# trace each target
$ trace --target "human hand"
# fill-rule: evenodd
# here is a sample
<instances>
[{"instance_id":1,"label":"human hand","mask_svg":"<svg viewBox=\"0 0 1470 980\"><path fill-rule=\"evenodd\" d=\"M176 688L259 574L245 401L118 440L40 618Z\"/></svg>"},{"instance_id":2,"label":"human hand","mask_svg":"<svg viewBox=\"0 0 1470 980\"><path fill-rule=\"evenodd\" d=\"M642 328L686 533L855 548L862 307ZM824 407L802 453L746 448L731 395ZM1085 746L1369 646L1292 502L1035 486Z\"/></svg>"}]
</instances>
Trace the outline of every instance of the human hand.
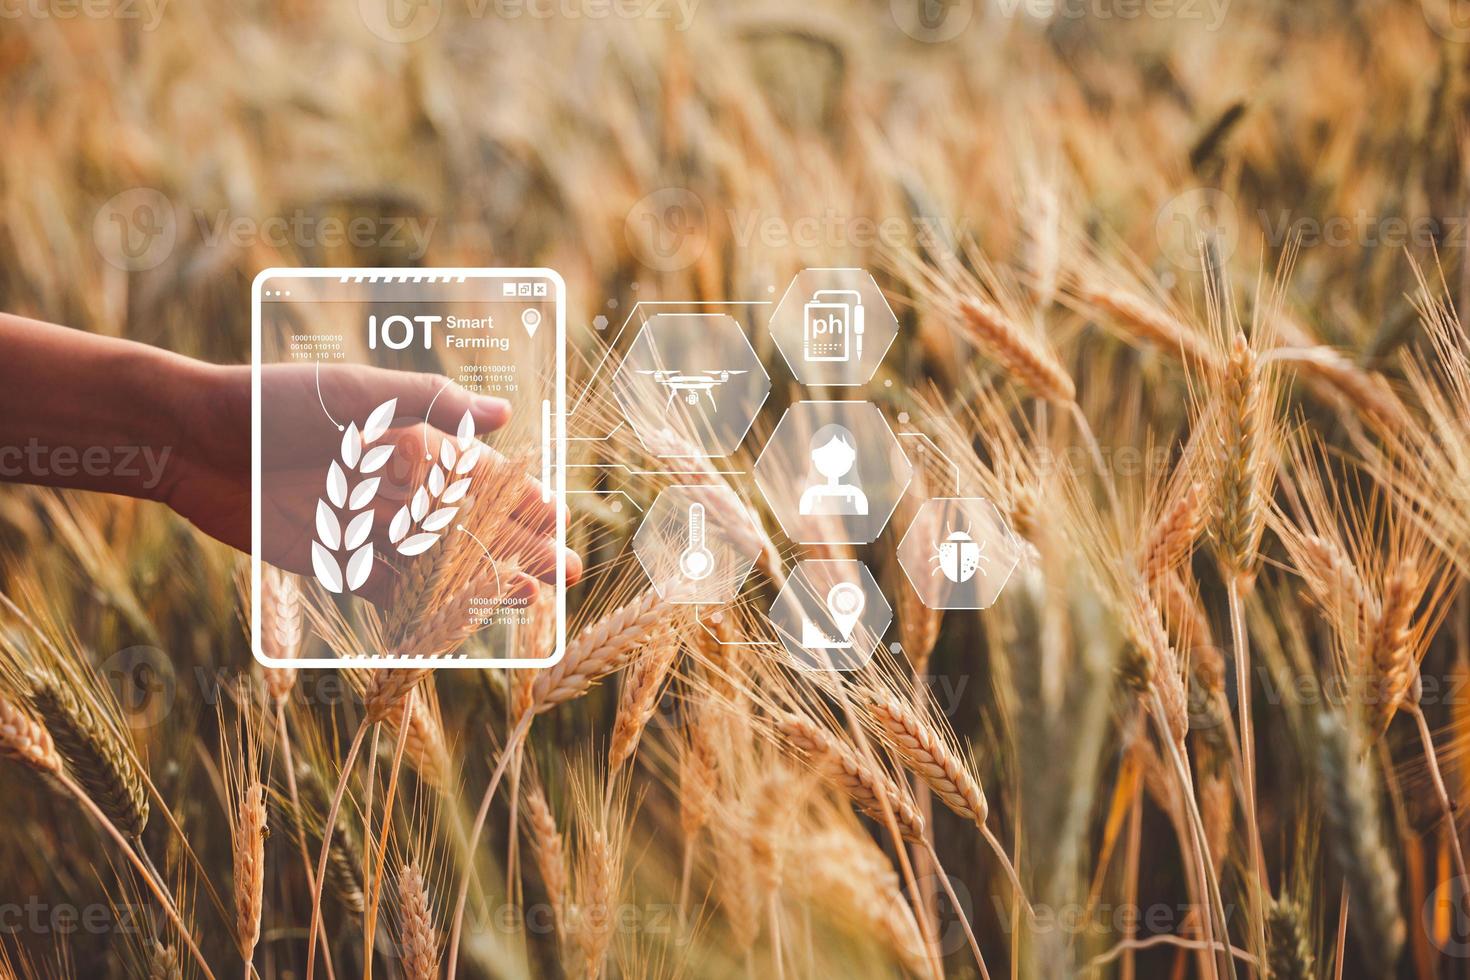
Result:
<instances>
[{"instance_id":1,"label":"human hand","mask_svg":"<svg viewBox=\"0 0 1470 980\"><path fill-rule=\"evenodd\" d=\"M262 559L289 572L313 575L312 545L317 537L317 508L324 495L328 468L341 452L344 433L327 418L327 409L340 425L361 427L375 408L396 399L388 429L375 445L394 448L378 473L381 488L367 508L374 511L370 538L377 556L393 553L388 537L391 521L424 476L426 457L437 458L467 412L478 435L500 428L509 418L510 404L502 399L472 394L440 375L393 371L361 365L266 365L261 375ZM177 463L159 496L209 535L246 552L251 546L251 380L249 368L197 366L187 387L192 393ZM497 560L512 560L528 573L548 582L555 581L555 523L566 518L543 500L540 485L528 476L507 472L514 464L488 449L481 452L470 474L514 487L508 526L485 543ZM378 556L382 568L369 576L361 594L380 605L389 596L396 569ZM575 582L583 570L578 556L567 553L567 581Z\"/></svg>"}]
</instances>

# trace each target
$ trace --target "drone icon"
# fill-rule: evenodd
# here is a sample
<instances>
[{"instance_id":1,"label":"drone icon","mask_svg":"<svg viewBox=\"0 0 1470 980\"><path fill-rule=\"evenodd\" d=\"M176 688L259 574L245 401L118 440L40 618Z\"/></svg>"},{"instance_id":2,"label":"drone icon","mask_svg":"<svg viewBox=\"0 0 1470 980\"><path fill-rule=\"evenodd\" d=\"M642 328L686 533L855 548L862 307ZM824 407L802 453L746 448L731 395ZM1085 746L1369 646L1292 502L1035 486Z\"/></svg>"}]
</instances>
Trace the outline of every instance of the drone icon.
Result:
<instances>
[{"instance_id":1,"label":"drone icon","mask_svg":"<svg viewBox=\"0 0 1470 980\"><path fill-rule=\"evenodd\" d=\"M656 383L670 391L666 409L682 394L684 402L692 406L697 406L701 392L707 397L712 407L716 407L713 395L714 389L727 382L734 376L749 373L743 370L683 371L660 369L656 370L641 370L637 373L651 376Z\"/></svg>"}]
</instances>

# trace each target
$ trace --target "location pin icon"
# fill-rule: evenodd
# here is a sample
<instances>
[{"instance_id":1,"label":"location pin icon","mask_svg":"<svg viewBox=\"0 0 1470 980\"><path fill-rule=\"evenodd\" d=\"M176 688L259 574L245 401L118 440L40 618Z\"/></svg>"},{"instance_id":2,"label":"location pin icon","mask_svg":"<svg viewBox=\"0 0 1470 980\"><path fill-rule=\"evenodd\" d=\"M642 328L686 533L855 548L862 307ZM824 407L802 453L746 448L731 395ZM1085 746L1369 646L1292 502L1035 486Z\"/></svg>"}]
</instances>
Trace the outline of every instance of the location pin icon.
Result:
<instances>
[{"instance_id":1,"label":"location pin icon","mask_svg":"<svg viewBox=\"0 0 1470 980\"><path fill-rule=\"evenodd\" d=\"M865 607L866 597L861 587L856 584L848 582L840 582L832 587L827 596L827 606L829 614L844 639L850 639Z\"/></svg>"},{"instance_id":2,"label":"location pin icon","mask_svg":"<svg viewBox=\"0 0 1470 980\"><path fill-rule=\"evenodd\" d=\"M521 321L529 337L533 338L542 321L542 315L540 311L534 308L526 308L521 315Z\"/></svg>"}]
</instances>

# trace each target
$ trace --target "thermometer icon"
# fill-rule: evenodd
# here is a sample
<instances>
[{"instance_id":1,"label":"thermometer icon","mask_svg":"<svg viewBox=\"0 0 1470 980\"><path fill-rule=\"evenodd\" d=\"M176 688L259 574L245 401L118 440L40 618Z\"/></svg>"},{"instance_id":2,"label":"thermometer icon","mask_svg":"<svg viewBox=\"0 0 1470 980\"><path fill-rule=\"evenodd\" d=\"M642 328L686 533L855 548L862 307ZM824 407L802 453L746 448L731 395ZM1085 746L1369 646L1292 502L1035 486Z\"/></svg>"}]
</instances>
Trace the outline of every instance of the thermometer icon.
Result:
<instances>
[{"instance_id":1,"label":"thermometer icon","mask_svg":"<svg viewBox=\"0 0 1470 980\"><path fill-rule=\"evenodd\" d=\"M687 516L688 530L687 547L679 557L679 569L686 579L693 581L700 581L710 575L714 567L714 556L707 547L705 539L705 509L702 503L695 502L689 505Z\"/></svg>"}]
</instances>

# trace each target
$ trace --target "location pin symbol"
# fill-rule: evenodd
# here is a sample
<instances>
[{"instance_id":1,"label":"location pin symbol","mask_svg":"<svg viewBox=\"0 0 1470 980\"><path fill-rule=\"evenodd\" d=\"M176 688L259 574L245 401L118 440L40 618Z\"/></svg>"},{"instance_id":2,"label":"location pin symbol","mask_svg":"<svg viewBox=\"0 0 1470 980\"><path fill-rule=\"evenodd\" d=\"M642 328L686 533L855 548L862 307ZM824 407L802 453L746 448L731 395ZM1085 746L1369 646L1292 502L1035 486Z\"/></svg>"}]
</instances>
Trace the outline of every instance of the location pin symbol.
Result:
<instances>
[{"instance_id":1,"label":"location pin symbol","mask_svg":"<svg viewBox=\"0 0 1470 980\"><path fill-rule=\"evenodd\" d=\"M534 308L526 308L521 315L521 321L529 336L533 338L543 319L540 311Z\"/></svg>"},{"instance_id":2,"label":"location pin symbol","mask_svg":"<svg viewBox=\"0 0 1470 980\"><path fill-rule=\"evenodd\" d=\"M850 639L865 607L866 598L863 590L859 585L848 582L840 582L833 586L829 592L826 601L829 614L844 639Z\"/></svg>"}]
</instances>

